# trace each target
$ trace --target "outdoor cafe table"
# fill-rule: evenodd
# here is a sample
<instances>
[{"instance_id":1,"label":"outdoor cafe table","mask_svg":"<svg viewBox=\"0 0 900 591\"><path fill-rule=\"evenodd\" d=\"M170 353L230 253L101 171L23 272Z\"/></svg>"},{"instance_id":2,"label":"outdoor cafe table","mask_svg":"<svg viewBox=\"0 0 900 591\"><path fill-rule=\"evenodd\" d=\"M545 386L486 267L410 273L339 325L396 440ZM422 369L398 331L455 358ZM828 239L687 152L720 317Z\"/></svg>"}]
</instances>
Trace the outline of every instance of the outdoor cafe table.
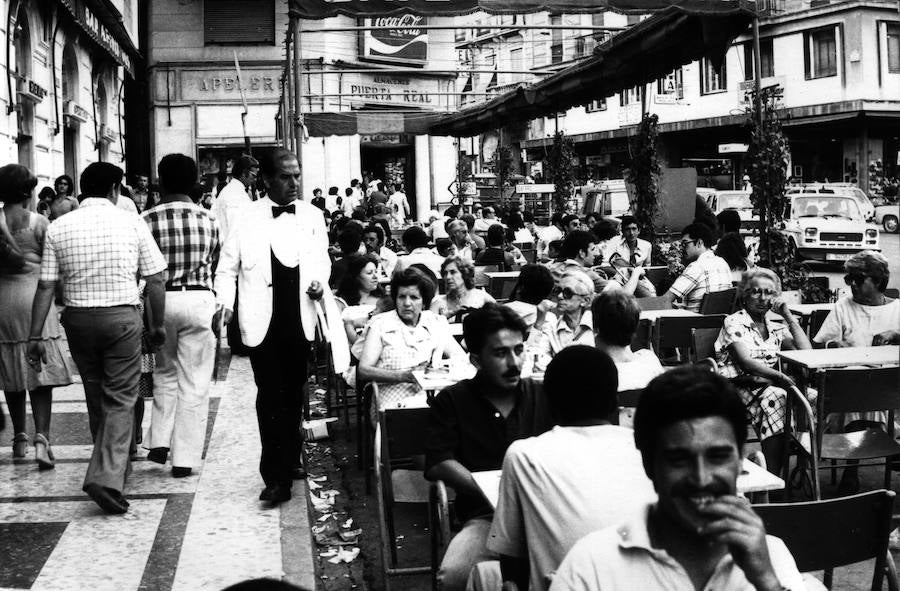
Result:
<instances>
[{"instance_id":1,"label":"outdoor cafe table","mask_svg":"<svg viewBox=\"0 0 900 591\"><path fill-rule=\"evenodd\" d=\"M742 494L756 493L783 489L785 485L784 480L749 460L743 459L742 471L737 480L737 491ZM501 470L472 472L473 478L484 496L491 504L492 508L496 509L499 497L499 491Z\"/></svg>"},{"instance_id":2,"label":"outdoor cafe table","mask_svg":"<svg viewBox=\"0 0 900 591\"><path fill-rule=\"evenodd\" d=\"M700 314L689 310L672 308L673 309L647 310L640 311L640 320L644 321L648 321L652 324L661 317L680 317L699 316Z\"/></svg>"},{"instance_id":3,"label":"outdoor cafe table","mask_svg":"<svg viewBox=\"0 0 900 591\"><path fill-rule=\"evenodd\" d=\"M882 367L900 364L900 345L887 345L889 346L856 347L823 349L813 349L781 351L777 354L782 362L808 370L813 370L841 368L856 366L867 366Z\"/></svg>"}]
</instances>

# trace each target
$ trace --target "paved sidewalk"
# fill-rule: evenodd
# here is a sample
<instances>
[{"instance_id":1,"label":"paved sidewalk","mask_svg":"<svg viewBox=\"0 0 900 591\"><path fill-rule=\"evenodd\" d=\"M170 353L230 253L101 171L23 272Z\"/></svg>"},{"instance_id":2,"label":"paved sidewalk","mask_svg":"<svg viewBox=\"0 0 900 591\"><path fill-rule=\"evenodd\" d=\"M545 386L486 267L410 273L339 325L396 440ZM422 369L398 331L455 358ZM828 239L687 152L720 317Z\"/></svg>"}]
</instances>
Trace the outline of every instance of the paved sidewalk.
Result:
<instances>
[{"instance_id":1,"label":"paved sidewalk","mask_svg":"<svg viewBox=\"0 0 900 591\"><path fill-rule=\"evenodd\" d=\"M275 509L266 508L256 499L263 486L257 471L260 445L255 414L255 387L247 358L235 357L227 381L212 387L204 464L188 478L174 479L169 468L145 460L147 449L141 449L124 493L132 505L125 516L107 516L80 490L92 447L82 386L78 384L55 390L51 441L57 460L55 470L39 472L30 446L26 460L12 460L12 432L8 419L6 431L0 431L0 589L128 591L133 590L217 590L247 578L268 577L283 579L312 590L316 586L306 499L306 482L295 482L293 500ZM144 428L146 434L150 419L152 402L147 400ZM34 437L29 413L29 434Z\"/></svg>"}]
</instances>

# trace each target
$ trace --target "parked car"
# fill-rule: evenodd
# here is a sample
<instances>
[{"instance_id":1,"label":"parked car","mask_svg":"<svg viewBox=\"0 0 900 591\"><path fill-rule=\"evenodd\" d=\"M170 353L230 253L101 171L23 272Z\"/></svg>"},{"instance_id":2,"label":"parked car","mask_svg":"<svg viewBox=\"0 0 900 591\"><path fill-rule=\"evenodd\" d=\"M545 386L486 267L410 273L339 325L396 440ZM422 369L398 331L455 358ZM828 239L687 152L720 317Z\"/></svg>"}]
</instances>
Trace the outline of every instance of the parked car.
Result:
<instances>
[{"instance_id":1,"label":"parked car","mask_svg":"<svg viewBox=\"0 0 900 591\"><path fill-rule=\"evenodd\" d=\"M870 220L874 218L875 212L875 206L863 190L852 184L848 183L806 183L808 184L795 185L788 187L786 191L787 194L803 193L815 193L845 195L853 197L858 203L863 216L865 220Z\"/></svg>"},{"instance_id":2,"label":"parked car","mask_svg":"<svg viewBox=\"0 0 900 591\"><path fill-rule=\"evenodd\" d=\"M723 211L730 209L736 210L740 216L741 222L741 234L745 236L758 234L759 228L759 216L754 214L749 191L733 190L726 190L724 191L716 191L706 195L706 202L713 214L717 215Z\"/></svg>"},{"instance_id":3,"label":"parked car","mask_svg":"<svg viewBox=\"0 0 900 591\"><path fill-rule=\"evenodd\" d=\"M826 262L842 262L861 250L880 250L878 227L865 220L856 199L845 195L814 193L795 193L790 195L790 203L786 209L784 225L779 229L788 239L790 245L800 260L814 260Z\"/></svg>"},{"instance_id":4,"label":"parked car","mask_svg":"<svg viewBox=\"0 0 900 591\"><path fill-rule=\"evenodd\" d=\"M886 204L875 207L875 220L877 224L881 225L885 232L894 233L898 232L898 220L900 220L900 203L896 202L892 204Z\"/></svg>"},{"instance_id":5,"label":"parked car","mask_svg":"<svg viewBox=\"0 0 900 591\"><path fill-rule=\"evenodd\" d=\"M630 211L631 206L624 179L613 179L576 188L576 194L581 204L581 214L598 213L604 217L614 217L618 218Z\"/></svg>"}]
</instances>

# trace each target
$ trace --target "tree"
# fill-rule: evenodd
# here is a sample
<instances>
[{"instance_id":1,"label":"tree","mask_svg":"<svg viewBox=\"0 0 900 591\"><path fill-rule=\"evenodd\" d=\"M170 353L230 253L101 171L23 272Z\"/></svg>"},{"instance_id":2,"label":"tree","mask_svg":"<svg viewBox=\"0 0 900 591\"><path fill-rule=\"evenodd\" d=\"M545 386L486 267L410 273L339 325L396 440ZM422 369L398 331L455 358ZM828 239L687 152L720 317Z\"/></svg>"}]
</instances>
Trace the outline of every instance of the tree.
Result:
<instances>
[{"instance_id":1,"label":"tree","mask_svg":"<svg viewBox=\"0 0 900 591\"><path fill-rule=\"evenodd\" d=\"M634 212L643 237L654 244L656 236L654 222L659 206L659 185L660 167L656 144L658 136L658 116L654 114L644 114L635 134L630 140L629 145L631 161L630 165L626 172L626 179L634 188L635 195Z\"/></svg>"},{"instance_id":2,"label":"tree","mask_svg":"<svg viewBox=\"0 0 900 591\"><path fill-rule=\"evenodd\" d=\"M546 172L546 178L555 185L553 201L555 211L564 211L574 189L575 179L573 161L575 157L573 141L561 132L557 132L554 136L550 151L544 161L544 168Z\"/></svg>"}]
</instances>

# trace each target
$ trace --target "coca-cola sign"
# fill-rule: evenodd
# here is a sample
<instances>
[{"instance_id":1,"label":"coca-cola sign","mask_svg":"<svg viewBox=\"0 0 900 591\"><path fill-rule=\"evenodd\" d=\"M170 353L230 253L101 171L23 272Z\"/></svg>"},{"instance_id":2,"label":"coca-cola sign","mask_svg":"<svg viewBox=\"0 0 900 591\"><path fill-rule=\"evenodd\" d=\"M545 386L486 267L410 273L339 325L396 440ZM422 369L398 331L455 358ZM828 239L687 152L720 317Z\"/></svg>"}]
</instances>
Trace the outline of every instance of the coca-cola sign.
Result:
<instances>
[{"instance_id":1,"label":"coca-cola sign","mask_svg":"<svg viewBox=\"0 0 900 591\"><path fill-rule=\"evenodd\" d=\"M377 27L370 30L361 31L360 56L363 60L418 65L424 64L428 57L428 29L417 28L427 25L427 17L410 14L361 19L365 27Z\"/></svg>"}]
</instances>

